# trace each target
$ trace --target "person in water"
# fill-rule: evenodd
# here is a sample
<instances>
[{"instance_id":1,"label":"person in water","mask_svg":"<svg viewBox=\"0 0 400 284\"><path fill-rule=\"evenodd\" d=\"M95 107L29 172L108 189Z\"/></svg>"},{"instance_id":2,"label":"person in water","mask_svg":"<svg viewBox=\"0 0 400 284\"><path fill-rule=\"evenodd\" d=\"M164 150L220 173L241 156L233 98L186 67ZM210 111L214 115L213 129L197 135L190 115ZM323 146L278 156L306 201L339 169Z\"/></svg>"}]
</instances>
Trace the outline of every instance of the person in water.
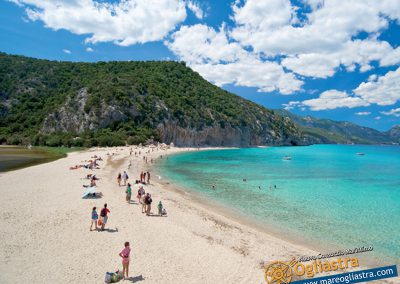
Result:
<instances>
[{"instance_id":1,"label":"person in water","mask_svg":"<svg viewBox=\"0 0 400 284\"><path fill-rule=\"evenodd\" d=\"M127 279L129 276L129 271L130 253L131 251L129 242L125 242L124 247L124 248L119 254L120 257L122 258L123 274L124 279Z\"/></svg>"},{"instance_id":2,"label":"person in water","mask_svg":"<svg viewBox=\"0 0 400 284\"><path fill-rule=\"evenodd\" d=\"M96 210L96 207L93 207L91 215L91 222L90 231L92 231L92 227L94 223L95 225L95 229L98 230L97 224L98 218L98 214Z\"/></svg>"}]
</instances>

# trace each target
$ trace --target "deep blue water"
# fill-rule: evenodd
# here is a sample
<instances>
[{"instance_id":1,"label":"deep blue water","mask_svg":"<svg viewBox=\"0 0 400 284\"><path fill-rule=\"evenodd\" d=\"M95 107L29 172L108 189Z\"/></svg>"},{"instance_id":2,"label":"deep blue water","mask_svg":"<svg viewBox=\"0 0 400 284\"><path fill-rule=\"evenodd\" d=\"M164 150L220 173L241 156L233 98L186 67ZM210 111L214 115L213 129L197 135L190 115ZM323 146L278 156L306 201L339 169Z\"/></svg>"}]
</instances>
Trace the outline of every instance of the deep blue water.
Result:
<instances>
[{"instance_id":1,"label":"deep blue water","mask_svg":"<svg viewBox=\"0 0 400 284\"><path fill-rule=\"evenodd\" d=\"M316 145L306 147L279 147L200 151L178 154L162 160L159 169L161 174L181 186L220 203L256 220L273 226L283 233L321 244L329 244L342 249L373 245L375 254L384 259L400 259L400 146L323 145ZM293 158L288 161L283 159L287 154ZM359 152L366 153L362 156L355 154ZM212 191L212 184L216 189Z\"/></svg>"}]
</instances>

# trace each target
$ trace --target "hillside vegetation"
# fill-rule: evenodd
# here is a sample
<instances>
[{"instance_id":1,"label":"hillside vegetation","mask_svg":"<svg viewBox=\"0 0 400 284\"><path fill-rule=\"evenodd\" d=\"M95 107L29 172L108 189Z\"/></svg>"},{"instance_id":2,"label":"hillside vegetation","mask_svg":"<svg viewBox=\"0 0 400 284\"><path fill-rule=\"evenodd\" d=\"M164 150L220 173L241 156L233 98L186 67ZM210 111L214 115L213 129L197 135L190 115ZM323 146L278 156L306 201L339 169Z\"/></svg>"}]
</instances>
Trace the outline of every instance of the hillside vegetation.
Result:
<instances>
[{"instance_id":1,"label":"hillside vegetation","mask_svg":"<svg viewBox=\"0 0 400 284\"><path fill-rule=\"evenodd\" d=\"M42 60L0 53L0 142L11 144L28 144L54 146L94 146L119 145L157 141L168 143L173 142L178 145L207 145L238 146L263 145L295 145L308 144L301 132L291 121L265 108L219 88L204 80L198 73L194 72L183 63L169 61L163 62L113 62L79 63Z\"/></svg>"}]
</instances>

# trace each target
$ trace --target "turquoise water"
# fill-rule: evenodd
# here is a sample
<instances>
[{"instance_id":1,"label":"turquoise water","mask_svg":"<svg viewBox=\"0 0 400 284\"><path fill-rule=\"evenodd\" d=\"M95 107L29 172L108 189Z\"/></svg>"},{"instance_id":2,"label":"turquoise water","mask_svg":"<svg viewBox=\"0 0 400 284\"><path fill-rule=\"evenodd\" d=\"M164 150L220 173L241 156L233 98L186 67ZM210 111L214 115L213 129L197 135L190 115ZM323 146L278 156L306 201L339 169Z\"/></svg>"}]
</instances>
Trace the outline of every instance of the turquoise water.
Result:
<instances>
[{"instance_id":1,"label":"turquoise water","mask_svg":"<svg viewBox=\"0 0 400 284\"><path fill-rule=\"evenodd\" d=\"M161 175L184 187L238 211L256 220L273 226L281 232L290 236L299 236L303 239L344 249L365 246L374 246L374 255L382 260L400 260L400 146L315 145L306 147L282 147L235 149L210 151L199 151L175 155L163 160L159 168ZM288 161L281 158L289 154L293 159ZM356 155L362 151L365 155ZM216 189L212 191L212 184Z\"/></svg>"}]
</instances>

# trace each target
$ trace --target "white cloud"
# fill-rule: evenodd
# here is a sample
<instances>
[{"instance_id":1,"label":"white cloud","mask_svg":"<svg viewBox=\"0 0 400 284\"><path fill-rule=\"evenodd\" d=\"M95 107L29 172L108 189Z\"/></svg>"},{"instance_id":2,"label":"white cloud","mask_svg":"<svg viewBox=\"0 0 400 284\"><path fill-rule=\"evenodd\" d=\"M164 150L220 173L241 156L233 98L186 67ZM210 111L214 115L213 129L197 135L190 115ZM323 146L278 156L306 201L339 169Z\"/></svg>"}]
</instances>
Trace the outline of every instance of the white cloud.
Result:
<instances>
[{"instance_id":1,"label":"white cloud","mask_svg":"<svg viewBox=\"0 0 400 284\"><path fill-rule=\"evenodd\" d=\"M371 112L365 111L363 112L359 112L355 113L356 115L361 116L366 116L371 114Z\"/></svg>"},{"instance_id":2,"label":"white cloud","mask_svg":"<svg viewBox=\"0 0 400 284\"><path fill-rule=\"evenodd\" d=\"M91 47L87 47L86 50L88 52L93 52L94 51Z\"/></svg>"},{"instance_id":3,"label":"white cloud","mask_svg":"<svg viewBox=\"0 0 400 284\"><path fill-rule=\"evenodd\" d=\"M297 78L293 73L285 72L282 67L277 62L261 60L257 55L247 51L240 46L237 42L231 42L223 25L219 31L205 25L199 24L193 26L183 26L171 36L171 41L165 43L180 59L186 61L190 67L201 74L202 76L220 86L228 84L234 84L238 86L255 87L260 91L265 92L271 92L277 90L283 94L290 94L301 89L303 82Z\"/></svg>"},{"instance_id":4,"label":"white cloud","mask_svg":"<svg viewBox=\"0 0 400 284\"><path fill-rule=\"evenodd\" d=\"M340 108L344 107L351 108L363 106L367 106L370 104L363 100L358 97L351 96L345 92L334 90L329 90L322 93L319 98L302 101L302 105L309 107L312 110L318 111L319 110L323 110Z\"/></svg>"},{"instance_id":5,"label":"white cloud","mask_svg":"<svg viewBox=\"0 0 400 284\"><path fill-rule=\"evenodd\" d=\"M397 109L392 109L389 111L382 111L381 113L385 115L391 115L396 117L400 117L400 108L395 108Z\"/></svg>"},{"instance_id":6,"label":"white cloud","mask_svg":"<svg viewBox=\"0 0 400 284\"><path fill-rule=\"evenodd\" d=\"M290 102L286 105L292 108L296 107L305 106L309 107L312 110L318 110L342 108L344 107L351 108L362 106L368 106L372 104L380 105L381 106L392 105L400 101L400 67L395 70L387 72L384 76L378 76L375 74L371 75L366 82L362 82L357 88L352 91L352 94L335 90L329 90L324 92L317 98L304 101L300 103L298 101ZM358 115L366 114L366 112L359 112Z\"/></svg>"},{"instance_id":7,"label":"white cloud","mask_svg":"<svg viewBox=\"0 0 400 284\"><path fill-rule=\"evenodd\" d=\"M303 104L299 101L291 101L286 104L282 104L282 106L283 106L285 110L290 110L295 108L296 107L301 107L302 105Z\"/></svg>"},{"instance_id":8,"label":"white cloud","mask_svg":"<svg viewBox=\"0 0 400 284\"><path fill-rule=\"evenodd\" d=\"M197 2L192 1L188 1L187 4L188 9L190 9L195 15L198 19L203 19L203 18L205 15L204 11L202 10Z\"/></svg>"},{"instance_id":9,"label":"white cloud","mask_svg":"<svg viewBox=\"0 0 400 284\"><path fill-rule=\"evenodd\" d=\"M320 1L316 0L305 0L313 10L306 14L306 18L301 22L297 17L297 8L288 0L272 0L266 1L248 0L243 4L239 1L233 5L233 19L237 25L231 30L230 35L244 46L252 47L257 53L262 53L268 56L282 55L286 57L282 62L283 66L301 75L322 78L331 77L342 64L351 73L358 64L361 72L366 72L373 67L369 64L376 59L383 67L400 63L400 48L395 49L388 43L384 41L378 41L377 38L381 31L387 27L389 20L400 20L400 11L397 0L385 0L381 1L367 0L355 0L351 1L333 0ZM363 30L370 35L364 40L353 39Z\"/></svg>"},{"instance_id":10,"label":"white cloud","mask_svg":"<svg viewBox=\"0 0 400 284\"><path fill-rule=\"evenodd\" d=\"M63 49L63 52L67 54L71 54L71 51L67 49Z\"/></svg>"},{"instance_id":11,"label":"white cloud","mask_svg":"<svg viewBox=\"0 0 400 284\"><path fill-rule=\"evenodd\" d=\"M42 21L49 28L56 30L65 29L75 34L84 35L90 35L85 41L89 43L106 42L113 42L119 45L124 46L132 45L138 43L161 40L181 22L186 18L186 9L184 0L123 0L111 3L89 0L54 1L32 0L13 0L20 5L24 5L29 19L33 21Z\"/></svg>"},{"instance_id":12,"label":"white cloud","mask_svg":"<svg viewBox=\"0 0 400 284\"><path fill-rule=\"evenodd\" d=\"M355 94L368 103L372 103L383 106L395 104L396 102L400 100L400 67L394 71L389 71L383 76L378 77L371 81L361 83L354 91Z\"/></svg>"}]
</instances>

